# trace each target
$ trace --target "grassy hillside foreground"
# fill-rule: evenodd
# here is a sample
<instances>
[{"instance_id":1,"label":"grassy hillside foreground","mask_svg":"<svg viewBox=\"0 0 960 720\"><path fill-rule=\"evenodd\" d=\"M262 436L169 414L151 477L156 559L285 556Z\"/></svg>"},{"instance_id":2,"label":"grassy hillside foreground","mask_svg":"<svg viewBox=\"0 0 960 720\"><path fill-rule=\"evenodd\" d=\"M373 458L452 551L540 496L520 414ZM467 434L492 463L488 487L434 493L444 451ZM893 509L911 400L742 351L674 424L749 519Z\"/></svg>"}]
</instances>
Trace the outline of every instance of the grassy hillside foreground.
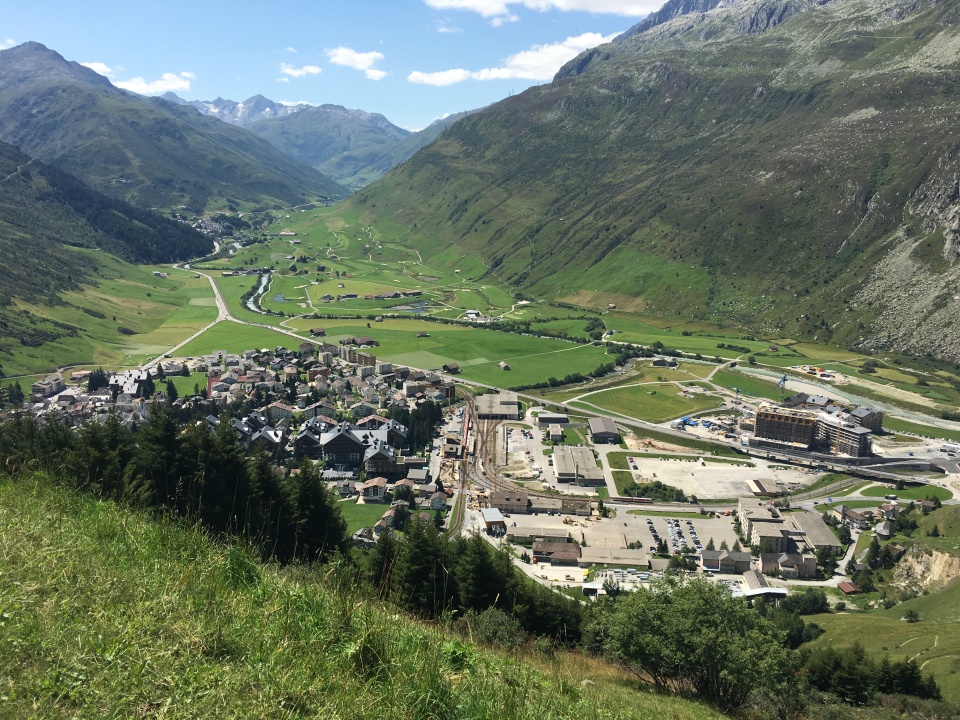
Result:
<instances>
[{"instance_id":1,"label":"grassy hillside foreground","mask_svg":"<svg viewBox=\"0 0 960 720\"><path fill-rule=\"evenodd\" d=\"M337 569L278 568L254 564L240 547L211 543L206 535L171 522L157 522L108 502L97 502L53 487L42 478L15 482L2 477L0 491L0 717L178 717L475 718L717 718L715 712L691 702L636 691L626 674L579 655L547 655L527 649L513 656L475 647L435 627L418 624L356 594L348 577Z\"/></svg>"}]
</instances>

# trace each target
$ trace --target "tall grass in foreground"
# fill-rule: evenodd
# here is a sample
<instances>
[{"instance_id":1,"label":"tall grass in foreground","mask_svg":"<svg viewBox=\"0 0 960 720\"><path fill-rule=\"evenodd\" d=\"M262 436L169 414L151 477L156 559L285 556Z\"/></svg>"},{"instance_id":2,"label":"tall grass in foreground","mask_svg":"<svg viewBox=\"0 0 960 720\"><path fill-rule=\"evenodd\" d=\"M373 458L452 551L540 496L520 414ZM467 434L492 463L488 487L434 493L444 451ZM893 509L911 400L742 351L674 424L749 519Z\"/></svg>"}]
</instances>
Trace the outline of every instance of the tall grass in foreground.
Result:
<instances>
[{"instance_id":1,"label":"tall grass in foreground","mask_svg":"<svg viewBox=\"0 0 960 720\"><path fill-rule=\"evenodd\" d=\"M435 626L418 623L360 595L346 569L335 566L277 568L258 564L241 545L212 543L203 532L174 521L156 521L112 503L95 501L59 488L42 476L15 481L0 477L0 717L196 718L498 718L677 718L717 718L711 710L693 703L638 691L619 669L578 655L545 655L529 649L510 654L481 649Z\"/></svg>"}]
</instances>

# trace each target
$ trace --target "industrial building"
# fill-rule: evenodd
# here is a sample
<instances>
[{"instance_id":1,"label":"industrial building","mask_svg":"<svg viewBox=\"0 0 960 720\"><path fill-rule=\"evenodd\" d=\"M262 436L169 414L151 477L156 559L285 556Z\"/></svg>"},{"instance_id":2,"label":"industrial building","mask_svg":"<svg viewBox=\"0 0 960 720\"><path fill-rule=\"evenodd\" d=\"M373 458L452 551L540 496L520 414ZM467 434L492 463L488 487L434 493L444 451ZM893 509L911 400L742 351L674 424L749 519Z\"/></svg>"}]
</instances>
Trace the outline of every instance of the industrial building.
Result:
<instances>
[{"instance_id":1,"label":"industrial building","mask_svg":"<svg viewBox=\"0 0 960 720\"><path fill-rule=\"evenodd\" d=\"M592 442L598 444L616 444L621 442L620 434L615 423L610 417L601 417L589 418L588 423L589 432Z\"/></svg>"},{"instance_id":2,"label":"industrial building","mask_svg":"<svg viewBox=\"0 0 960 720\"><path fill-rule=\"evenodd\" d=\"M569 482L583 486L599 486L605 483L603 472L598 466L592 450L584 447L557 446L554 451L554 465L558 482Z\"/></svg>"},{"instance_id":3,"label":"industrial building","mask_svg":"<svg viewBox=\"0 0 960 720\"><path fill-rule=\"evenodd\" d=\"M502 392L498 394L487 394L476 397L476 411L478 419L511 420L519 420L521 416L521 410L519 401L515 392Z\"/></svg>"}]
</instances>

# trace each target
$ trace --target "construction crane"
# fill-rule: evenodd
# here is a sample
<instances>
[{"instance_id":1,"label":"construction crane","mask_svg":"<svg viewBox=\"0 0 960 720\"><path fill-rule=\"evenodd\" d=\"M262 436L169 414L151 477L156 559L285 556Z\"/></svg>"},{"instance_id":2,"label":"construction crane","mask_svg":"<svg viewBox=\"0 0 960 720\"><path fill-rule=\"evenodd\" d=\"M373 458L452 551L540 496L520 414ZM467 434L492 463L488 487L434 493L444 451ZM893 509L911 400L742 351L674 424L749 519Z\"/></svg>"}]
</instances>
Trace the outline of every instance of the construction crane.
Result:
<instances>
[{"instance_id":1,"label":"construction crane","mask_svg":"<svg viewBox=\"0 0 960 720\"><path fill-rule=\"evenodd\" d=\"M778 386L780 389L780 402L782 403L784 399L785 388L785 384L788 378L785 373L780 380L774 386L775 390Z\"/></svg>"}]
</instances>

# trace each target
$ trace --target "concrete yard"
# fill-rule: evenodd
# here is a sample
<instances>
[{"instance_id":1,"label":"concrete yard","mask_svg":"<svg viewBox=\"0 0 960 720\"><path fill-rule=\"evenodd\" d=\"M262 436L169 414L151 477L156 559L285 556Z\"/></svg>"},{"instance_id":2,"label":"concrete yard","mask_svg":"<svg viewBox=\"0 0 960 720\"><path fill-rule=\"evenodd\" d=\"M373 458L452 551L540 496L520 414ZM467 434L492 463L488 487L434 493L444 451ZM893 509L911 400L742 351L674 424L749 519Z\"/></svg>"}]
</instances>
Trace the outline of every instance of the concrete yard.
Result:
<instances>
[{"instance_id":1,"label":"concrete yard","mask_svg":"<svg viewBox=\"0 0 960 720\"><path fill-rule=\"evenodd\" d=\"M753 497L753 492L747 482L751 479L764 479L776 481L785 492L809 485L819 477L820 473L797 467L790 467L754 457L746 458L737 465L706 460L702 461L693 456L681 459L646 457L641 450L634 458L638 470L631 470L637 483L658 481L681 489L685 493L702 499L744 497ZM750 462L755 467L747 467Z\"/></svg>"}]
</instances>

